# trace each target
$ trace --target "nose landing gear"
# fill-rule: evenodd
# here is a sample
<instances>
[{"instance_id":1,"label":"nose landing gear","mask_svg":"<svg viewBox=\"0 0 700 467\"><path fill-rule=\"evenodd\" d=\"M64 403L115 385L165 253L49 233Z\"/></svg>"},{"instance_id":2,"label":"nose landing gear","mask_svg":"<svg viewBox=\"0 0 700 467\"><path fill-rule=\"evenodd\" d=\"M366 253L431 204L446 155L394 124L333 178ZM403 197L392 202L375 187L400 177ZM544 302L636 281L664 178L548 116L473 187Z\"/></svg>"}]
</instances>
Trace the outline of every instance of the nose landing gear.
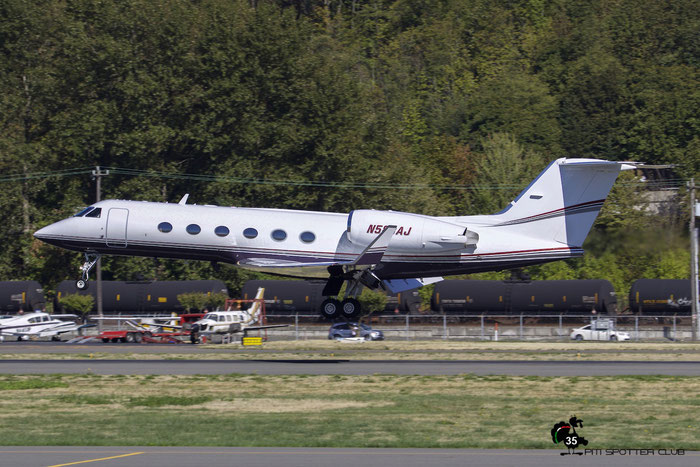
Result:
<instances>
[{"instance_id":1,"label":"nose landing gear","mask_svg":"<svg viewBox=\"0 0 700 467\"><path fill-rule=\"evenodd\" d=\"M85 290L88 286L89 276L89 272L101 257L101 255L94 253L85 253L85 261L80 268L82 273L82 277L77 280L75 284L77 289L81 290Z\"/></svg>"}]
</instances>

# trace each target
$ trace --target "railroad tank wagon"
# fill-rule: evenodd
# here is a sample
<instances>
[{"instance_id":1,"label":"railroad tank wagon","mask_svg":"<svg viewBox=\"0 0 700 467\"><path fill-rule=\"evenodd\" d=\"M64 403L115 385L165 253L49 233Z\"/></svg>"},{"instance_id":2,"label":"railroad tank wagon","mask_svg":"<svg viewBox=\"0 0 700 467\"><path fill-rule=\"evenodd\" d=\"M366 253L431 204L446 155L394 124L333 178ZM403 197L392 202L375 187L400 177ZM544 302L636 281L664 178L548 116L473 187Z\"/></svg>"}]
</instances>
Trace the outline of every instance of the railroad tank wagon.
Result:
<instances>
[{"instance_id":1,"label":"railroad tank wagon","mask_svg":"<svg viewBox=\"0 0 700 467\"><path fill-rule=\"evenodd\" d=\"M40 310L44 308L45 302L44 292L41 284L36 281L2 281L0 284L0 312L5 313L16 313L20 311L29 311Z\"/></svg>"},{"instance_id":2,"label":"railroad tank wagon","mask_svg":"<svg viewBox=\"0 0 700 467\"><path fill-rule=\"evenodd\" d=\"M474 314L512 314L527 313L531 314L566 313L572 314L589 313L594 310L598 313L613 314L617 312L617 301L614 288L608 280L563 280L520 282L514 281L456 280L446 280L436 284L431 300L431 308L435 312Z\"/></svg>"},{"instance_id":3,"label":"railroad tank wagon","mask_svg":"<svg viewBox=\"0 0 700 467\"><path fill-rule=\"evenodd\" d=\"M189 281L157 281L147 282L103 281L103 313L148 312L164 312L183 311L184 307L178 302L177 295L184 293L202 293L207 294L222 293L228 296L228 289L222 281L216 280L193 280ZM57 288L55 300L56 309L62 309L60 302L62 298L69 294L92 295L96 302L97 286L93 281L87 290L78 290L75 286L75 281L68 280L60 282ZM95 304L93 311L97 310Z\"/></svg>"},{"instance_id":4,"label":"railroad tank wagon","mask_svg":"<svg viewBox=\"0 0 700 467\"><path fill-rule=\"evenodd\" d=\"M265 287L265 293L266 315L316 314L319 310L321 304L325 298L322 294L325 285L325 281L283 280L250 280L245 283L242 289L242 299L250 299L254 297L259 287ZM420 298L416 289L393 295L387 294L387 303L384 312L393 312L398 308L400 313L417 312L420 306Z\"/></svg>"},{"instance_id":5,"label":"railroad tank wagon","mask_svg":"<svg viewBox=\"0 0 700 467\"><path fill-rule=\"evenodd\" d=\"M653 315L665 315L684 314L688 315L691 313L692 299L691 284L690 279L639 279L632 283L629 293L629 302L630 310L634 313Z\"/></svg>"}]
</instances>

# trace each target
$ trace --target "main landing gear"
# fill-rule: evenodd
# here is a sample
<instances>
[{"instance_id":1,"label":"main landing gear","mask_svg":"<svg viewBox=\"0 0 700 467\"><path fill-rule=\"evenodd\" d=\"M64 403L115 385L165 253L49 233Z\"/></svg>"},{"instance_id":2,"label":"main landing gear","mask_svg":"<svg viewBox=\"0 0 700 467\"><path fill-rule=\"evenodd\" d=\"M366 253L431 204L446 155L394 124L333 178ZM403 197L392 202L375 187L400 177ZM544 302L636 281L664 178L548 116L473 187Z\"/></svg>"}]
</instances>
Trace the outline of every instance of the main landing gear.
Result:
<instances>
[{"instance_id":1,"label":"main landing gear","mask_svg":"<svg viewBox=\"0 0 700 467\"><path fill-rule=\"evenodd\" d=\"M328 298L321 303L321 315L328 320L334 320L339 318L343 318L349 321L353 321L357 319L361 313L361 303L355 298L347 298L341 301L334 298Z\"/></svg>"},{"instance_id":2,"label":"main landing gear","mask_svg":"<svg viewBox=\"0 0 700 467\"><path fill-rule=\"evenodd\" d=\"M355 321L362 314L362 308L360 302L356 299L361 293L364 286L374 289L381 287L381 280L370 270L358 271L351 278L345 280L346 286L345 298L341 301L336 298L328 298L322 302L320 310L321 316L327 320L334 321L338 319L343 319L346 321ZM323 291L323 295L328 296L337 296L340 292L344 280L338 277L331 277Z\"/></svg>"},{"instance_id":3,"label":"main landing gear","mask_svg":"<svg viewBox=\"0 0 700 467\"><path fill-rule=\"evenodd\" d=\"M76 281L75 285L77 289L81 290L85 290L88 286L89 276L89 272L101 257L101 255L94 253L85 253L85 261L80 269L82 273L82 277Z\"/></svg>"}]
</instances>

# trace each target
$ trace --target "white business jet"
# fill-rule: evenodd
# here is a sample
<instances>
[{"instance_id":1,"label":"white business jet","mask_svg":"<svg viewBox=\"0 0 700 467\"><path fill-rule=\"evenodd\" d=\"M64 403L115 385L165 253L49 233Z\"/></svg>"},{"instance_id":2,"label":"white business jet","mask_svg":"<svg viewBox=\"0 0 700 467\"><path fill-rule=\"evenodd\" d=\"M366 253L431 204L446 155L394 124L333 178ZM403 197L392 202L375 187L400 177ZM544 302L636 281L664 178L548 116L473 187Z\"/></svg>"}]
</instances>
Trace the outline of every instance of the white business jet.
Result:
<instances>
[{"instance_id":1,"label":"white business jet","mask_svg":"<svg viewBox=\"0 0 700 467\"><path fill-rule=\"evenodd\" d=\"M28 340L29 338L50 337L54 340L60 340L59 334L76 331L85 326L80 326L73 321L62 321L56 318L70 318L77 319L78 315L70 314L52 315L42 312L34 312L0 319L0 342L7 336L15 337L19 340Z\"/></svg>"},{"instance_id":2,"label":"white business jet","mask_svg":"<svg viewBox=\"0 0 700 467\"><path fill-rule=\"evenodd\" d=\"M490 215L439 217L393 211L355 210L348 213L334 213L273 209L188 205L186 196L177 204L119 200L101 201L67 218L36 231L35 237L51 244L85 253L86 260L82 267L82 278L75 283L78 288L87 288L88 273L102 254L176 258L228 263L244 268L290 277L327 279L321 313L328 318L354 318L359 312L360 305L356 298L363 287L388 289L395 293L441 280L443 276L515 268L583 255L582 245L620 170L636 168L634 164L590 159L561 159L554 161L513 201L501 212ZM336 299L345 281L347 285L344 301Z\"/></svg>"}]
</instances>

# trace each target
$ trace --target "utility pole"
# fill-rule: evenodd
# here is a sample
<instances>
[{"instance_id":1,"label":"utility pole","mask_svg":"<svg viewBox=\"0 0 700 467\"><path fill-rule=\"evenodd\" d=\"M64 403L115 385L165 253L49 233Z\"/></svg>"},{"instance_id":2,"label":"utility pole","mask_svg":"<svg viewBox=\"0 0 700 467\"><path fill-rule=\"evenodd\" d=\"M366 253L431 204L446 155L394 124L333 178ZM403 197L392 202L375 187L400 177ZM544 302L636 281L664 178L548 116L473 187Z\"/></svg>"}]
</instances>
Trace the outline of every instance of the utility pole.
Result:
<instances>
[{"instance_id":1,"label":"utility pole","mask_svg":"<svg viewBox=\"0 0 700 467\"><path fill-rule=\"evenodd\" d=\"M698 305L698 253L697 249L698 243L698 237L696 227L696 220L697 210L695 194L695 187L694 178L691 178L689 185L691 215L689 224L691 248L691 287L692 305L691 304L692 337L693 341L697 340L700 335L700 321L698 314L700 311Z\"/></svg>"},{"instance_id":2,"label":"utility pole","mask_svg":"<svg viewBox=\"0 0 700 467\"><path fill-rule=\"evenodd\" d=\"M102 273L101 266L101 257L96 264L96 280L97 310L99 319L98 322L98 331L102 332L103 304ZM101 170L100 166L96 166L96 169L92 171L93 178L96 182L96 202L101 201L101 177L109 175L109 170Z\"/></svg>"}]
</instances>

